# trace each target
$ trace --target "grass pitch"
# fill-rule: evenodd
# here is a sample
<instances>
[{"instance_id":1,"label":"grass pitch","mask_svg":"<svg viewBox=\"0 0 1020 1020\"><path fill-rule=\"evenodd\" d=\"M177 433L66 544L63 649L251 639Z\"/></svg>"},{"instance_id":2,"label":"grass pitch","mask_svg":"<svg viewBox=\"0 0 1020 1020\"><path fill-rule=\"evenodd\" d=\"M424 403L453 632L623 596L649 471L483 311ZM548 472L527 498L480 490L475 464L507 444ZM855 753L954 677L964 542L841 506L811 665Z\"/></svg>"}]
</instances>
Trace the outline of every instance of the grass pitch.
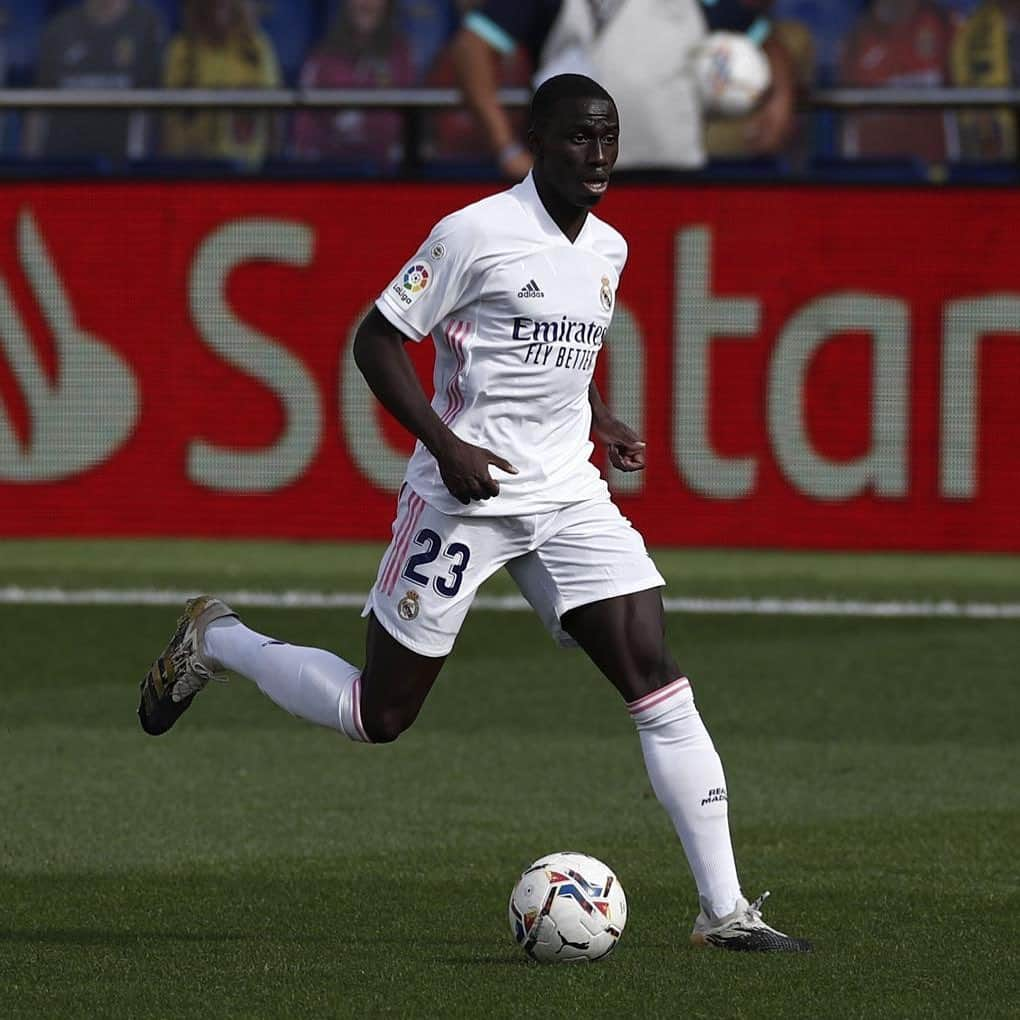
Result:
<instances>
[{"instance_id":1,"label":"grass pitch","mask_svg":"<svg viewBox=\"0 0 1020 1020\"><path fill-rule=\"evenodd\" d=\"M167 609L0 606L4 696L0 701L0 1017L586 1017L602 1011L645 1017L1014 1017L1020 817L1016 624L1006 621L669 617L670 638L726 764L734 839L746 893L773 890L765 915L775 926L816 940L812 956L762 958L693 950L686 942L697 901L682 854L647 784L634 731L615 694L578 652L559 652L529 615L474 612L419 722L392 747L364 747L293 720L241 680L207 691L166 737L146 738L134 718L137 682L173 627L174 612ZM364 587L377 551L244 545L7 543L0 550L0 582L25 584ZM677 553L659 560L678 577L672 592L1015 599L1020 565L1007 559L855 558ZM581 848L615 867L628 894L631 918L617 953L594 967L542 968L528 963L509 936L505 903L516 874L539 853ZM356 612L250 610L250 625L291 641L331 647L358 661L364 636Z\"/></svg>"}]
</instances>

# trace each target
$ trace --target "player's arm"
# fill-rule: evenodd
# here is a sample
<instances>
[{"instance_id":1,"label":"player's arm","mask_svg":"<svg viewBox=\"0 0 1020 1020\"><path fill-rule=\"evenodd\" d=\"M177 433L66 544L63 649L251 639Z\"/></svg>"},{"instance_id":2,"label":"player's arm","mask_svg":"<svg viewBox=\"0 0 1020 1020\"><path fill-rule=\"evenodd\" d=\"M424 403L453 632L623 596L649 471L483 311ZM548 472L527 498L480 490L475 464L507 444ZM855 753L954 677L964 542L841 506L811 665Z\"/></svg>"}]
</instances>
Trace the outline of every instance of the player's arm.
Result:
<instances>
[{"instance_id":1,"label":"player's arm","mask_svg":"<svg viewBox=\"0 0 1020 1020\"><path fill-rule=\"evenodd\" d=\"M355 362L375 395L386 410L423 443L437 461L443 481L453 496L466 505L472 501L498 495L499 486L489 473L489 465L494 465L511 474L517 474L517 469L493 452L463 441L446 426L432 408L405 349L408 338L389 322L378 309L373 307L357 329L353 349Z\"/></svg>"},{"instance_id":2,"label":"player's arm","mask_svg":"<svg viewBox=\"0 0 1020 1020\"><path fill-rule=\"evenodd\" d=\"M523 179L531 168L531 157L515 137L509 116L498 97L500 51L467 24L460 28L451 45L451 55L458 81L466 102L482 129L504 175L515 180Z\"/></svg>"},{"instance_id":3,"label":"player's arm","mask_svg":"<svg viewBox=\"0 0 1020 1020\"><path fill-rule=\"evenodd\" d=\"M772 31L761 46L769 62L771 74L771 86L767 97L753 119L750 130L750 140L756 151L763 153L774 153L782 150L793 134L795 121L797 81L793 61L780 39Z\"/></svg>"},{"instance_id":4,"label":"player's arm","mask_svg":"<svg viewBox=\"0 0 1020 1020\"><path fill-rule=\"evenodd\" d=\"M633 471L645 469L645 451L646 443L630 428L614 416L606 406L593 379L589 386L588 396L592 412L592 430L597 440L607 447L610 461L615 468L624 471Z\"/></svg>"}]
</instances>

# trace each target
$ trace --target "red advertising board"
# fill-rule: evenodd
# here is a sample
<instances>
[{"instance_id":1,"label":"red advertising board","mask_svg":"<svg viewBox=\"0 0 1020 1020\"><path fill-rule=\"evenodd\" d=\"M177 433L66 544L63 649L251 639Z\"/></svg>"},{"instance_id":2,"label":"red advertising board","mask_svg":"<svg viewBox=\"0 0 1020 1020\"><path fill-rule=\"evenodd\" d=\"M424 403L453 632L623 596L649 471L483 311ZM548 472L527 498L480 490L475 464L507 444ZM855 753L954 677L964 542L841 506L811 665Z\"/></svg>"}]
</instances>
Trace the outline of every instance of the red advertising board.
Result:
<instances>
[{"instance_id":1,"label":"red advertising board","mask_svg":"<svg viewBox=\"0 0 1020 1020\"><path fill-rule=\"evenodd\" d=\"M649 470L614 482L620 504L652 544L820 548L1020 551L1020 255L1014 242L1020 195L1005 191L884 189L619 186L599 209L631 242L614 324L596 375L608 403L646 434ZM147 535L386 538L409 438L375 407L350 360L350 337L362 313L443 214L485 193L477 186L173 182L7 186L0 193L0 536ZM428 380L429 344L413 353Z\"/></svg>"}]
</instances>

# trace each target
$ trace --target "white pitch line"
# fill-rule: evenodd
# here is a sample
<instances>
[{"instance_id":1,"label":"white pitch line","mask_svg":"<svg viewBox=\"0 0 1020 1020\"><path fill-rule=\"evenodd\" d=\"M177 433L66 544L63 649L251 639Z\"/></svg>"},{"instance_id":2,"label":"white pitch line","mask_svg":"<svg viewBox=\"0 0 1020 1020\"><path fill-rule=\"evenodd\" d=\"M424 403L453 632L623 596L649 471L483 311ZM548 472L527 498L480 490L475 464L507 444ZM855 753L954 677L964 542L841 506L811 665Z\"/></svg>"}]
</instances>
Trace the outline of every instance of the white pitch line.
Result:
<instances>
[{"instance_id":1,"label":"white pitch line","mask_svg":"<svg viewBox=\"0 0 1020 1020\"><path fill-rule=\"evenodd\" d=\"M785 598L722 598L666 597L663 602L667 611L698 614L862 617L885 618L951 618L1020 619L1020 603L991 603L979 602ZM9 585L0 588L0 604L15 605L178 606L197 593L192 591L157 589L88 589L32 588ZM228 603L240 607L258 607L292 609L363 608L367 596L363 593L294 590L273 592L244 589L217 593ZM524 611L531 608L521 596L495 596L479 595L473 605L479 609L503 611Z\"/></svg>"}]
</instances>

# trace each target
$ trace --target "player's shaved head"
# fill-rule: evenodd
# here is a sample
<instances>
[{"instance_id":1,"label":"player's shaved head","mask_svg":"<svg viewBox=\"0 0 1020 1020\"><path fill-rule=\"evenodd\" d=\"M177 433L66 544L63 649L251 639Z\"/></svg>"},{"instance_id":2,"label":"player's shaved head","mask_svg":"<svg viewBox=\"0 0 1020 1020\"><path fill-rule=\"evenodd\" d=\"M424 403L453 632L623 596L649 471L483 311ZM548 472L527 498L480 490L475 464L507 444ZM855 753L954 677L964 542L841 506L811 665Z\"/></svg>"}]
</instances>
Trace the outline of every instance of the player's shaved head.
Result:
<instances>
[{"instance_id":1,"label":"player's shaved head","mask_svg":"<svg viewBox=\"0 0 1020 1020\"><path fill-rule=\"evenodd\" d=\"M599 99L607 101L615 107L615 103L606 89L593 79L584 75L570 73L553 76L542 83L534 94L530 108L530 129L535 132L539 132L542 126L550 120L558 104L565 100L582 100Z\"/></svg>"}]
</instances>

